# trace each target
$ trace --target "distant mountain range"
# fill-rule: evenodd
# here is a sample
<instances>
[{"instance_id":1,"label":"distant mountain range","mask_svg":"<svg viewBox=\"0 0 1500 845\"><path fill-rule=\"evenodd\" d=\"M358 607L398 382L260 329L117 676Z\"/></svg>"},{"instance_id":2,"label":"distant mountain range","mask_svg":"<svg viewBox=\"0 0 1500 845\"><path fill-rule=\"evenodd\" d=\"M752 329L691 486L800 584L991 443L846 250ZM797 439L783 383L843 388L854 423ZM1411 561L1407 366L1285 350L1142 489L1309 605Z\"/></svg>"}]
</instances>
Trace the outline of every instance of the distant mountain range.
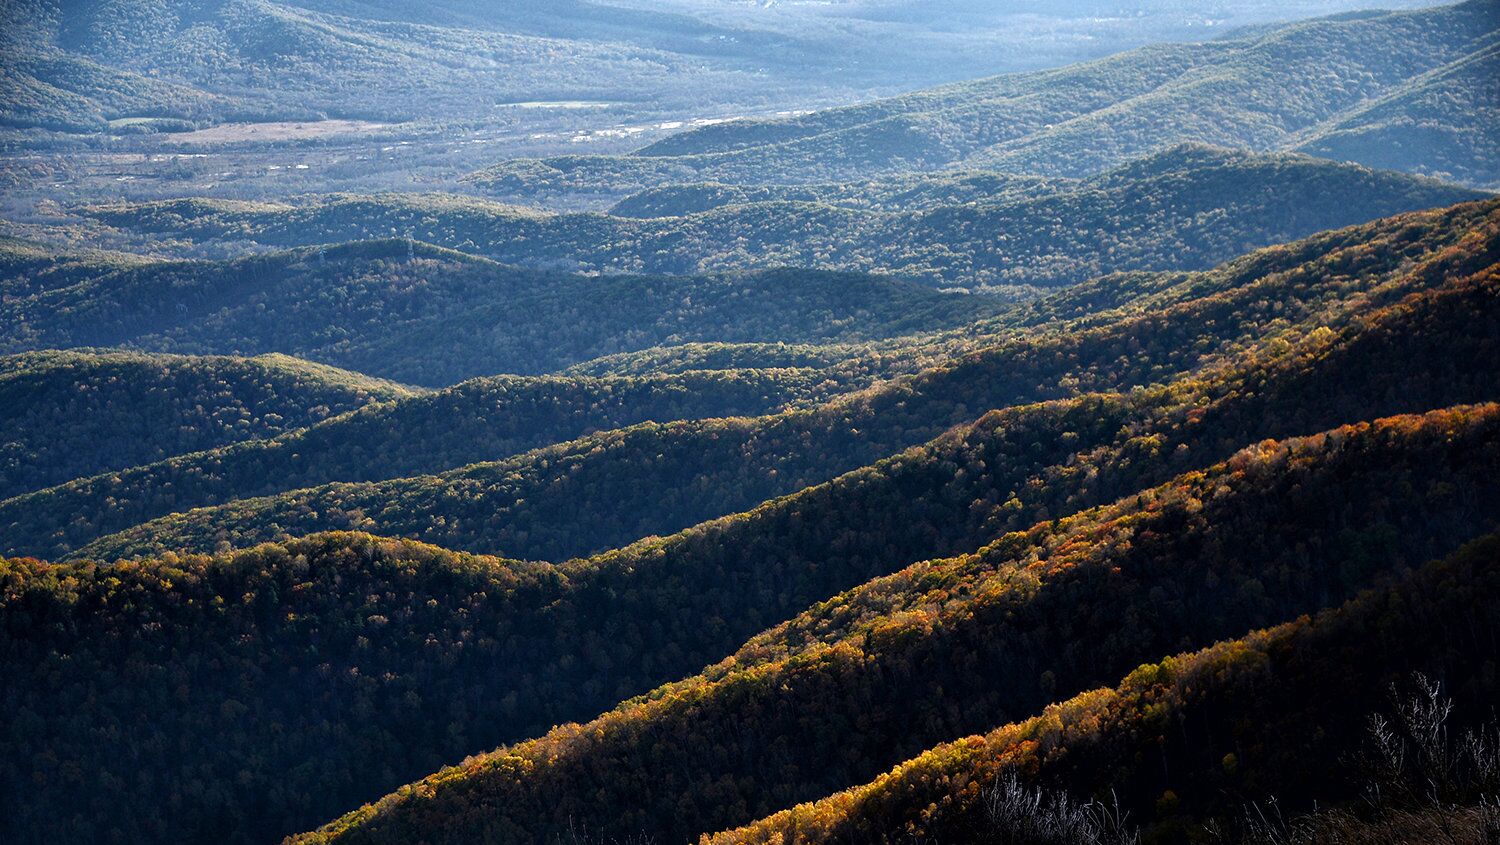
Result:
<instances>
[{"instance_id":1,"label":"distant mountain range","mask_svg":"<svg viewBox=\"0 0 1500 845\"><path fill-rule=\"evenodd\" d=\"M1121 16L1094 0L1068 0L1039 15L1028 4L846 0L834 4L749 3L721 0L435 0L420 3L362 0L13 0L0 7L0 126L85 133L175 131L224 122L350 118L387 122L413 120L503 124L518 114L509 104L579 102L638 120L714 116L726 109L783 110L794 104L854 97L1015 69L1062 64L1153 41L1204 39L1234 26L1357 8L1354 0L1301 0L1292 8L1255 6L1206 12L1186 0L1158 4L1142 15Z\"/></svg>"},{"instance_id":2,"label":"distant mountain range","mask_svg":"<svg viewBox=\"0 0 1500 845\"><path fill-rule=\"evenodd\" d=\"M897 177L871 182L793 186L684 185L660 188L627 198L610 214L555 214L444 195L313 196L293 205L188 199L88 209L84 215L138 235L222 245L238 241L280 247L402 235L515 264L586 272L691 274L791 266L894 274L937 286L1015 293L1074 284L1104 273L1132 270L1203 269L1249 250L1388 215L1479 198L1487 194L1427 179L1291 154L1251 154L1200 145L1182 145L1086 179L1020 177L980 171Z\"/></svg>"},{"instance_id":3,"label":"distant mountain range","mask_svg":"<svg viewBox=\"0 0 1500 845\"><path fill-rule=\"evenodd\" d=\"M1420 10L1345 16L1252 30L1243 36L1199 44L1154 46L1054 70L993 77L795 118L735 122L679 133L629 156L573 156L504 162L474 175L475 183L504 195L629 193L664 183L712 181L739 184L839 182L879 174L971 169L1084 177L1169 146L1194 141L1258 150L1302 150L1480 185L1500 184L1495 155L1500 98L1495 47L1500 36L1500 11L1489 0L1472 0L1459 5Z\"/></svg>"},{"instance_id":4,"label":"distant mountain range","mask_svg":"<svg viewBox=\"0 0 1500 845\"><path fill-rule=\"evenodd\" d=\"M248 355L287 353L415 384L440 386L487 373L544 373L599 356L681 341L822 341L861 340L956 326L999 311L1001 304L888 277L792 269L689 277L647 276L600 277L516 269L472 256L410 241L362 241L223 261L138 262L106 256L57 255L38 269L31 246L0 254L0 265L11 264L13 283L43 286L0 303L0 313L13 330L0 344L4 353L43 348L125 346L150 351Z\"/></svg>"},{"instance_id":5,"label":"distant mountain range","mask_svg":"<svg viewBox=\"0 0 1500 845\"><path fill-rule=\"evenodd\" d=\"M227 121L318 119L325 116L391 121L426 118L495 120L497 104L536 100L596 100L644 102L657 92L670 92L671 108L690 108L689 85L717 93L724 100L750 101L748 51L786 52L785 63L796 66L810 53L788 37L745 30L726 31L685 15L633 12L590 2L533 3L517 0L408 4L330 0L197 0L165 3L146 0L19 0L7 6L4 61L8 84L0 101L0 125L95 132L137 123L166 131Z\"/></svg>"},{"instance_id":6,"label":"distant mountain range","mask_svg":"<svg viewBox=\"0 0 1500 845\"><path fill-rule=\"evenodd\" d=\"M1077 292L1059 293L1059 306L1044 302L951 337L938 333L925 340L953 362L820 407L752 420L672 423L583 438L556 448L459 469L435 478L425 473L451 468L430 457L405 462L423 475L367 484L312 488L275 499L253 500L171 518L87 551L105 555L159 548L205 547L232 536L237 544L274 538L278 532L380 527L453 547L553 560L590 553L646 535L675 530L822 481L926 440L984 410L1065 397L1077 390L1120 390L1200 367L1217 352L1235 348L1260 331L1305 320L1304 333L1354 320L1368 293L1418 289L1429 282L1405 266L1407 250L1437 257L1494 207L1491 203L1458 207L1462 213L1428 215L1414 231L1404 218L1309 241L1290 250L1274 249L1211 272L1140 281L1128 276L1100 281L1120 291L1073 308ZM194 494L177 476L187 468L174 461L148 471L26 496L0 505L0 523L14 543L9 552L58 556L136 521L167 512L157 490L172 486L194 506L233 499L235 486L215 483ZM827 380L859 388L866 358L925 357L922 342L874 347L822 371L777 371L773 383L794 385ZM674 485L655 489L652 495L590 501L594 527L582 532L569 518L570 489L600 491L622 483L643 484L648 476L664 486L699 476L698 493L687 497ZM1377 253L1359 257L1358 284L1343 289L1321 269L1353 259L1363 250ZM52 513L94 514L57 541ZM258 466L206 455L207 478L225 478L230 466ZM232 475L264 492L265 478L252 468ZM629 466L638 454L661 454L647 474ZM324 459L299 450L308 469L338 458L333 448ZM442 454L430 438L410 438L425 454ZM355 480L348 470L336 470L312 481ZM439 501L455 502L467 516L442 510ZM1427 239L1414 247L1390 246L1414 237ZM1336 290L1341 306L1323 301ZM272 478L298 477L278 470ZM1429 236L1420 226L1440 227Z\"/></svg>"}]
</instances>

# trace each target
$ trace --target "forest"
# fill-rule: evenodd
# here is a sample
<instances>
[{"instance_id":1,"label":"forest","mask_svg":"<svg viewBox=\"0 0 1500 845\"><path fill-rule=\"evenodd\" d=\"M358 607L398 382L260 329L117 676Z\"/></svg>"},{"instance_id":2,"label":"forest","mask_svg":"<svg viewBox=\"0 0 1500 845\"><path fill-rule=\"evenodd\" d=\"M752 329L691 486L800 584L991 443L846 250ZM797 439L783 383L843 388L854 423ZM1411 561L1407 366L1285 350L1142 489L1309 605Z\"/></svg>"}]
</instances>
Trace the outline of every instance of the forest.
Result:
<instances>
[{"instance_id":1,"label":"forest","mask_svg":"<svg viewBox=\"0 0 1500 845\"><path fill-rule=\"evenodd\" d=\"M481 200L455 201L446 195L329 196L304 205L191 201L170 201L86 209L84 216L132 234L215 245L237 240L278 248L400 236L478 254L509 264L592 273L698 273L794 266L895 275L940 287L1015 295L1016 289L1061 287L1111 272L1143 270L1201 270L1257 248L1397 213L1483 198L1486 194L1429 179L1298 155L1252 155L1219 148L1185 144L1088 179L1015 180L984 172L879 182L795 187L682 186L655 196L625 198L612 213L547 214Z\"/></svg>"},{"instance_id":2,"label":"forest","mask_svg":"<svg viewBox=\"0 0 1500 845\"><path fill-rule=\"evenodd\" d=\"M128 347L156 352L250 356L281 353L408 383L438 387L486 374L542 374L602 356L686 341L749 343L859 341L958 327L1001 310L995 302L892 277L860 273L783 268L689 276L609 277L519 268L468 254L398 238L309 247L224 260L123 261L108 255L53 254L41 274L23 265L15 281L0 281L19 290L0 304L0 315L13 329L0 343L3 353L62 347Z\"/></svg>"},{"instance_id":3,"label":"forest","mask_svg":"<svg viewBox=\"0 0 1500 845\"><path fill-rule=\"evenodd\" d=\"M10 783L60 778L103 805L141 806L150 812L113 817L119 839L204 837L231 824L246 839L310 827L340 805L371 800L464 751L543 736L506 754L552 758L552 743L577 744L575 729L545 729L589 716L615 700L631 701L587 731L604 743L560 772L504 787L526 823L560 835L575 821L613 836L687 837L745 823L860 782L943 740L1018 717L1124 675L1145 657L1218 640L1328 606L1495 527L1486 501L1494 369L1454 363L1492 358L1500 345L1494 203L1473 204L1356 227L1250 256L1209 273L1122 289L1066 292L992 323L993 335L944 371L932 371L816 404L817 369L782 370L781 381L749 378L779 372L728 370L651 381L478 380L458 388L391 398L270 440L219 446L203 455L237 456L259 443L290 442L357 466L339 445L373 440L364 431L393 430L384 461L462 461L422 434L468 409L497 433L529 424L489 418L513 393L555 415L745 384L751 401L781 402L787 410L706 427L671 422L621 431L621 441L584 436L566 465L555 447L513 458L511 471L476 465L459 477L513 479L531 492L495 493L496 500L649 503L642 513L670 514L661 497L684 471L660 457L703 454L660 439L676 427L706 446L745 424L785 467L785 446L829 426L844 433L860 405L886 409L868 421L899 425L893 402L915 421L972 394L973 407L1010 406L946 433L941 427L892 431L889 458L783 498L756 486L754 464L700 457L705 465L751 469L750 479L710 475L690 489L728 491L762 506L617 550L565 561L570 552L448 533L444 542L557 564L458 555L433 546L329 534L198 557L188 536L153 539L151 556L128 565L102 565L122 552L85 548L92 560L55 566L17 560L7 581L8 664L38 666L38 647L67 658L18 701L13 713L75 712L80 720L29 740L59 756L43 770L9 772ZM1122 615L1186 627L1060 632L1047 639L1035 622L1024 625L1031 656L953 624L1016 624L1019 600L1037 619L1057 618L1056 601L1077 609L1086 590L1146 608L1088 611L1108 626ZM519 822L470 818L469 797L487 787L489 764L444 772L441 810L415 809L425 835ZM400 520L422 515L463 530L474 507L447 493L404 500L388 490L369 494L384 520L336 527L407 534ZM204 552L254 543L224 532L232 518L294 534L323 530L256 516L258 499L193 514L210 532ZM108 775L126 757L96 738L135 735L150 724L172 727L148 745L166 761ZM994 394L996 372L1012 373L1011 391L1069 374L1097 389L1037 402L1043 396ZM123 685L86 655L91 641L144 660ZM741 747L773 756L737 758L743 770L689 769L711 765L731 718ZM1132 589L1084 580L1121 564L1084 563L1121 554L1145 567ZM635 489L620 497L579 479L590 461ZM1155 336L1162 360L1119 359L1118 344ZM1205 619L1178 598L1211 582L1217 613ZM724 791L753 771L777 770L776 790ZM131 599L59 595L97 580L102 588L147 591ZM307 687L302 674L379 680L371 687ZM117 631L174 632L157 646L123 645ZM204 701L226 701L198 730L222 739L200 743L182 732L208 710ZM167 817L143 799L164 788L183 796ZM536 519L489 522L533 544ZM357 514L348 501L298 506L303 514ZM193 665L244 665L250 677L220 670L203 686ZM48 507L44 495L18 525L79 507ZM54 830L102 835L85 814ZM478 429L442 425L456 443L479 443ZM1130 383L1174 370L1157 388L1121 392ZM847 727L856 723L869 749L852 758ZM776 708L754 703L751 683L775 691ZM391 586L347 582L352 572L397 579ZM389 724L378 744L364 722L378 712ZM1000 653L1009 675L973 674ZM287 729L293 712L318 715L320 725ZM400 830L404 801L374 828ZM1421 508L1383 491L1424 490ZM793 689L850 702L799 703ZM1201 568L1179 572L1164 562L1182 554ZM672 775L653 773L652 755L673 759ZM432 721L429 701L444 701L449 717ZM738 707L765 713L753 732ZM660 489L642 496L641 483L656 475Z\"/></svg>"},{"instance_id":4,"label":"forest","mask_svg":"<svg viewBox=\"0 0 1500 845\"><path fill-rule=\"evenodd\" d=\"M1034 4L969 0L742 3L735 0L436 0L20 0L0 9L0 832L0 842L219 845L1492 845L1500 840L1500 426L1500 89L1493 84L1500 12L1489 0L1365 10L1345 0Z\"/></svg>"},{"instance_id":5,"label":"forest","mask_svg":"<svg viewBox=\"0 0 1500 845\"><path fill-rule=\"evenodd\" d=\"M449 471L361 484L328 484L188 511L205 500L162 504L176 513L133 527L114 521L132 498L150 501L178 487L173 469L131 498L112 483L89 496L108 507L62 506L74 490L46 491L0 503L0 525L11 524L12 554L117 554L188 548L212 551L221 540L237 546L315 530L393 531L447 547L553 560L590 554L651 534L666 534L823 481L931 439L992 409L1093 392L1122 391L1213 365L1226 351L1264 337L1273 347L1334 330L1357 313L1341 313L1337 295L1366 308L1372 295L1390 300L1430 284L1430 275L1480 273L1496 244L1500 206L1491 201L1318 237L1287 251L1273 250L1167 288L1144 303L1086 316L1090 329L1042 323L998 336L945 365L889 380L815 406L764 417L645 423ZM581 501L593 518L583 531L572 516ZM73 522L65 527L47 514L68 514ZM61 530L67 539L60 543L43 533ZM1426 252L1427 260L1414 269L1405 265ZM100 527L89 522L93 512L110 523Z\"/></svg>"}]
</instances>

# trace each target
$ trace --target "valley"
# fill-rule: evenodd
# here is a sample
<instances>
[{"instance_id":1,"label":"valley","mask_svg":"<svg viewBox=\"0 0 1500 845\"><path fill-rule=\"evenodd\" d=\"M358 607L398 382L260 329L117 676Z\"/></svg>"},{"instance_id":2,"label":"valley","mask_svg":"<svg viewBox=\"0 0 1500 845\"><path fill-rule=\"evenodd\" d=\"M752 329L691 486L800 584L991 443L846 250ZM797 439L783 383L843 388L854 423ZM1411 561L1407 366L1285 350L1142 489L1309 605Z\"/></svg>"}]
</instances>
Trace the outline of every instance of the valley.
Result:
<instances>
[{"instance_id":1,"label":"valley","mask_svg":"<svg viewBox=\"0 0 1500 845\"><path fill-rule=\"evenodd\" d=\"M619 0L20 0L0 6L0 683L0 841L268 845L714 845L920 842L935 845L1493 845L1500 824L1500 279L1500 9L1492 2L1098 2Z\"/></svg>"}]
</instances>

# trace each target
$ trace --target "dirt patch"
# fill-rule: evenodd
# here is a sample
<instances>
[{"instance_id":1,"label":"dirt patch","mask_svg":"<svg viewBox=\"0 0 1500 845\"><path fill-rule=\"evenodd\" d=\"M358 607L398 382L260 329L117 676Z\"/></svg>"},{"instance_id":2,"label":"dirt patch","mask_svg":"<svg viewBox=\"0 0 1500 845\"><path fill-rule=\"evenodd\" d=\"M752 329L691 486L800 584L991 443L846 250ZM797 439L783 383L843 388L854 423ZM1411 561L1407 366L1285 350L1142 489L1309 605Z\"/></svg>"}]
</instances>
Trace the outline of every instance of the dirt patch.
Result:
<instances>
[{"instance_id":1,"label":"dirt patch","mask_svg":"<svg viewBox=\"0 0 1500 845\"><path fill-rule=\"evenodd\" d=\"M163 138L163 142L186 145L253 142L275 142L368 133L391 128L392 124L353 120L326 120L320 121L247 123L231 123L194 131L174 134Z\"/></svg>"}]
</instances>

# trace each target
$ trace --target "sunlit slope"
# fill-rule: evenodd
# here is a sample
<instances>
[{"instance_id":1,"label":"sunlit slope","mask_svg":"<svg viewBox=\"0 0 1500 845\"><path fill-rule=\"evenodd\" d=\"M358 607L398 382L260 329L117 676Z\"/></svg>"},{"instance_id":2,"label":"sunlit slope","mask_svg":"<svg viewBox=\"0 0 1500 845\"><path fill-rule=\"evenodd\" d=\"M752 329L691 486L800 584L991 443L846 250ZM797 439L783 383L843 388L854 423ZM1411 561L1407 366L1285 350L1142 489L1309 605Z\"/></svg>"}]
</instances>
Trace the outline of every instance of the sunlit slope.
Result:
<instances>
[{"instance_id":1,"label":"sunlit slope","mask_svg":"<svg viewBox=\"0 0 1500 845\"><path fill-rule=\"evenodd\" d=\"M703 674L632 700L589 724L560 726L546 736L467 760L334 823L306 841L379 842L537 841L582 825L607 837L645 834L675 842L731 825L866 779L934 744L1023 717L1049 702L1116 679L1144 661L1315 610L1417 560L1449 552L1465 540L1492 530L1500 488L1485 480L1500 459L1500 408L1490 405L1366 423L1303 439L1263 442L1206 471L1193 472L1104 508L1004 536L975 554L918 564L834 598L770 630ZM1420 510L1390 490L1429 490Z\"/></svg>"},{"instance_id":2,"label":"sunlit slope","mask_svg":"<svg viewBox=\"0 0 1500 845\"><path fill-rule=\"evenodd\" d=\"M1222 576L1223 612L1211 618L1177 607L1171 571L1128 570L1164 592L1108 585L1102 596L1148 603L1163 622L1155 652L1140 657L1137 640L1076 632L1086 650L1034 646L1046 653L1140 662L1183 647L1182 636L1229 636L1318 603L1398 563L1399 552L1450 541L1490 515L1487 428L1493 409L1350 430L1281 447L1261 446L1209 475L1183 474L1249 443L1396 411L1494 395L1493 373L1462 364L1495 353L1493 256L1482 206L1353 230L1244 262L1239 273L1199 279L1132 308L1203 306L1201 294L1218 289L1226 313L1264 299L1286 309L1299 289L1336 328L1311 332L1294 325L1166 388L1127 396L1098 396L1009 409L913 452L747 514L560 567L471 558L421 546L336 535L215 559L168 556L138 564L11 568L5 591L13 620L54 619L41 638L27 620L0 642L29 667L38 649L70 653L64 673L10 688L16 730L27 743L37 736L80 765L37 763L68 809L37 829L86 838L103 823L145 838L223 838L225 829L263 834L308 826L468 753L533 736L719 660L757 632L791 617L795 621L739 650L727 690L753 691L756 672L780 672L787 652L866 642L875 650L917 642L905 630L912 608L966 595L944 576L891 575L914 561L973 550L1014 529L1059 517L982 554L929 565L958 579L989 579L986 560L1034 547L1068 577L1065 562L1129 551L1112 538L1141 519L1166 521L1156 540ZM662 815L711 831L861 782L935 742L992 727L1077 686L1105 683L1129 669L1083 663L1042 685L1041 670L1019 670L1013 692L975 694L1004 712L983 725L891 715L889 722L939 731L884 743L858 760L798 767L775 791L738 779L747 797L685 785L690 807L742 814L715 826L696 809ZM710 759L692 753L628 803L640 815ZM25 714L59 709L80 714L65 736L37 732ZM129 642L139 685L119 684L105 644ZM140 751L123 753L110 737L130 737L130 749L162 749L161 779L140 780ZM1313 561L1346 563L1313 570L1285 537L1326 537ZM1222 569L1199 537L1214 537L1246 570ZM1386 254L1402 256L1390 276L1354 282ZM702 682L712 708L720 703L717 670ZM1427 490L1420 510L1388 490ZM577 814L614 813L612 792ZM662 722L694 747L698 726ZM1276 277L1251 297L1238 287L1261 277ZM1038 618L1079 618L1069 610L1037 608ZM563 787L547 800L571 808L575 793ZM1048 600L1072 603L1079 593L1059 586ZM156 813L163 788L174 796L171 814ZM595 759L607 779L615 744ZM1142 499L1135 493L1176 475L1180 478ZM1111 511L1076 511L1123 495ZM830 712L820 705L794 708L801 718ZM873 577L848 600L824 601ZM807 741L807 754L823 754L829 744ZM1129 612L1108 611L1111 632ZM131 593L130 601L102 599L116 589ZM7 775L36 782L35 768ZM1129 560L1157 559L1151 546ZM934 640L934 653L962 655ZM218 671L194 671L212 658ZM1253 576L1264 592L1240 585Z\"/></svg>"},{"instance_id":3,"label":"sunlit slope","mask_svg":"<svg viewBox=\"0 0 1500 845\"><path fill-rule=\"evenodd\" d=\"M649 534L665 534L818 483L931 439L956 424L969 423L991 409L1096 391L1114 391L1165 381L1277 336L1291 342L1325 325L1337 330L1365 310L1482 270L1496 263L1493 202L1392 219L1261 252L1107 312L1021 333L932 369L814 408L754 419L644 425L442 475L363 485L337 485L233 503L153 522L87 546L81 553L106 557L180 548L212 549L221 541L239 545L320 530L353 529L410 536L441 545L519 557L559 560L618 546ZM573 517L580 509L592 516L584 531ZM25 533L29 519L6 518Z\"/></svg>"},{"instance_id":4,"label":"sunlit slope","mask_svg":"<svg viewBox=\"0 0 1500 845\"><path fill-rule=\"evenodd\" d=\"M1407 694L1414 673L1441 679L1466 715L1481 710L1496 694L1492 639L1500 629L1496 611L1500 578L1500 538L1491 535L1441 560L1333 609L1194 652L1146 662L1115 687L1095 690L1050 706L1032 718L933 748L871 782L707 839L714 844L771 842L901 842L920 835L953 842L995 833L981 794L1008 771L1085 796L1114 793L1132 824L1168 836L1192 830L1215 816L1231 827L1243 807L1225 799L1227 793L1242 802L1278 800L1280 812L1289 814L1359 797L1360 760L1372 753L1367 730L1371 714L1388 711L1393 688ZM1467 811L1443 806L1422 824L1411 824L1409 841L1448 835L1462 842L1478 833ZM1362 832L1372 842L1390 835L1390 820Z\"/></svg>"}]
</instances>

